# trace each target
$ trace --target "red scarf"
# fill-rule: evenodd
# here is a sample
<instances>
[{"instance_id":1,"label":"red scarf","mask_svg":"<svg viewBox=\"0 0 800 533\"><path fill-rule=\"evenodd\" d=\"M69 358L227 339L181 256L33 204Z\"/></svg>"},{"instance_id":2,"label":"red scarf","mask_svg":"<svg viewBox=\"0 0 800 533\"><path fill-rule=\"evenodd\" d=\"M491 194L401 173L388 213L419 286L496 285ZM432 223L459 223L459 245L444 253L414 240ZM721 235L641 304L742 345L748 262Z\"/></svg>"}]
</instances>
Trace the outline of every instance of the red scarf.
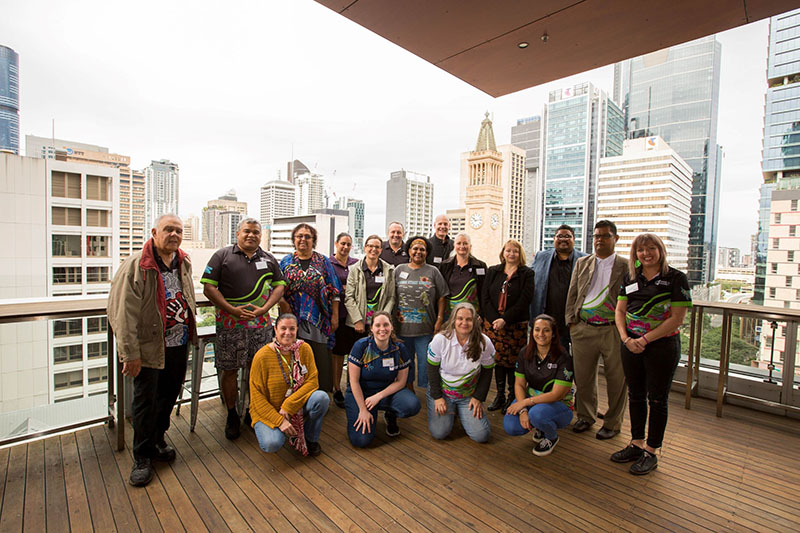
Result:
<instances>
[{"instance_id":1,"label":"red scarf","mask_svg":"<svg viewBox=\"0 0 800 533\"><path fill-rule=\"evenodd\" d=\"M296 392L303 384L305 379L300 361L299 348L303 341L299 340L288 346L281 346L275 339L274 343L280 366L284 380L290 388L292 393ZM289 436L289 443L304 456L308 455L307 447L304 432L303 410L301 407L295 415L290 416L289 421L296 432L296 436ZM281 350L288 351L291 353L292 368L291 369L291 379L286 375L281 362Z\"/></svg>"}]
</instances>

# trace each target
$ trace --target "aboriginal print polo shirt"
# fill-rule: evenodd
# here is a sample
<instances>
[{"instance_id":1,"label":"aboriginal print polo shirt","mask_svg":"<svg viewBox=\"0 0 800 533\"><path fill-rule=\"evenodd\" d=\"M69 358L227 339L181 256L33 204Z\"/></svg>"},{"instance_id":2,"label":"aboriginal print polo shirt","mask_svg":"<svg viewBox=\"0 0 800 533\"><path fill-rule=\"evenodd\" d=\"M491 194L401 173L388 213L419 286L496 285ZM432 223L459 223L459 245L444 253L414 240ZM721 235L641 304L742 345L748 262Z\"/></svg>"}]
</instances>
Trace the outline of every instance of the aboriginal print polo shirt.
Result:
<instances>
[{"instance_id":1,"label":"aboriginal print polo shirt","mask_svg":"<svg viewBox=\"0 0 800 533\"><path fill-rule=\"evenodd\" d=\"M219 250L211 257L200 281L204 284L211 284L218 288L227 302L233 306L238 307L249 305L260 307L264 305L275 287L285 284L280 266L274 256L259 247L251 259L235 244ZM271 326L271 321L268 313L251 320L240 319L218 308L216 312L216 322L218 327L231 328L254 328Z\"/></svg>"},{"instance_id":2,"label":"aboriginal print polo shirt","mask_svg":"<svg viewBox=\"0 0 800 533\"><path fill-rule=\"evenodd\" d=\"M656 328L669 317L672 307L692 307L691 295L686 275L680 271L670 267L666 275L659 274L649 281L641 274L637 276L635 281L631 281L627 273L617 299L627 301L627 311L626 316L627 330L635 335L642 336ZM673 336L678 334L678 329L666 336Z\"/></svg>"},{"instance_id":3,"label":"aboriginal print polo shirt","mask_svg":"<svg viewBox=\"0 0 800 533\"><path fill-rule=\"evenodd\" d=\"M518 355L515 372L515 377L524 378L527 383L529 396L535 396L552 391L554 385L560 385L570 387L570 389L561 401L571 409L573 409L573 399L572 382L574 378L574 373L572 357L567 354L563 354L555 359L551 352L543 360L539 360L538 356L535 352L530 361L525 358L526 349L524 346Z\"/></svg>"}]
</instances>

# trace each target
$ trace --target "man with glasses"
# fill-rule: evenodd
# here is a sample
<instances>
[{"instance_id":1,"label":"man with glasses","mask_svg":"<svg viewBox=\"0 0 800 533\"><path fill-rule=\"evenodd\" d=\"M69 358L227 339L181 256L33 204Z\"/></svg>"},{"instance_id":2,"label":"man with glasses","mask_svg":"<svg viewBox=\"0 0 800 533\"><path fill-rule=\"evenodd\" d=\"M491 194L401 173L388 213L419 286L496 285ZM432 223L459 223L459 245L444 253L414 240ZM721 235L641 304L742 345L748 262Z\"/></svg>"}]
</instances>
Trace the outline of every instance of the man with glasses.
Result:
<instances>
[{"instance_id":1,"label":"man with glasses","mask_svg":"<svg viewBox=\"0 0 800 533\"><path fill-rule=\"evenodd\" d=\"M566 224L562 224L557 229L553 240L554 248L540 251L535 255L532 266L535 276L533 299L530 308L530 318L531 324L535 317L541 314L547 314L554 318L558 324L560 341L566 352L569 353L570 335L565 319L566 299L572 273L577 259L588 255L580 251L574 250L575 240L573 228Z\"/></svg>"},{"instance_id":2,"label":"man with glasses","mask_svg":"<svg viewBox=\"0 0 800 533\"><path fill-rule=\"evenodd\" d=\"M602 356L609 406L604 418L603 426L595 436L602 440L611 438L619 434L626 405L626 384L620 356L620 338L614 322L617 297L629 262L616 254L614 250L618 238L616 224L607 220L600 220L595 225L593 235L594 254L578 259L572 274L566 303L565 318L570 330L576 390L576 404L578 419L572 431L579 433L586 431L594 424L598 408L597 381L599 360Z\"/></svg>"}]
</instances>

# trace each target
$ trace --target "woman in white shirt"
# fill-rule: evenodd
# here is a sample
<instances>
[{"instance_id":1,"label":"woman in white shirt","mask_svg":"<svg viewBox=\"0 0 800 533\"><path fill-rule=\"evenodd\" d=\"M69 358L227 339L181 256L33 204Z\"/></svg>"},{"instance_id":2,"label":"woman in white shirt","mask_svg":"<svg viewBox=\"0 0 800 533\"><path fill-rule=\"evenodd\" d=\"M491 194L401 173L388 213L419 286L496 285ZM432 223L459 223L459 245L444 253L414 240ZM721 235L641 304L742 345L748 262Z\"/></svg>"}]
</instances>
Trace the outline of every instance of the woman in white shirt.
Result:
<instances>
[{"instance_id":1,"label":"woman in white shirt","mask_svg":"<svg viewBox=\"0 0 800 533\"><path fill-rule=\"evenodd\" d=\"M432 436L437 439L444 439L451 433L456 415L468 436L476 442L487 442L490 436L490 424L482 405L490 387L495 350L489 338L481 332L481 326L476 310L471 304L464 302L455 306L448 320L429 345L427 366L429 386L427 393L428 423Z\"/></svg>"}]
</instances>

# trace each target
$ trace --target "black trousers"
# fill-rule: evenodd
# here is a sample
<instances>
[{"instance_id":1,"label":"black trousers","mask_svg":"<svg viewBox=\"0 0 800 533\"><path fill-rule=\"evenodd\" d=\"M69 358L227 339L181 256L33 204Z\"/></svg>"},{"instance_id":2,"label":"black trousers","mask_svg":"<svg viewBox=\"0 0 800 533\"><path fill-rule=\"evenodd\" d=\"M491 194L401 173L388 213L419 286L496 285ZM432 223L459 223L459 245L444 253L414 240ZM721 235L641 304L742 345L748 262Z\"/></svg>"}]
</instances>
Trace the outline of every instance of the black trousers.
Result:
<instances>
[{"instance_id":1,"label":"black trousers","mask_svg":"<svg viewBox=\"0 0 800 533\"><path fill-rule=\"evenodd\" d=\"M504 367L499 365L495 365L494 369L496 386L498 395L502 395L505 394L506 384L507 383L510 396L514 397L515 368Z\"/></svg>"},{"instance_id":2,"label":"black trousers","mask_svg":"<svg viewBox=\"0 0 800 533\"><path fill-rule=\"evenodd\" d=\"M628 385L629 411L632 439L640 440L645 438L645 425L648 421L648 406L649 408L649 424L647 430L647 445L654 449L661 448L668 418L668 400L674 374L680 359L680 339L678 334L670 337L665 337L649 343L642 354L633 354L623 344L621 348L621 356L623 368Z\"/></svg>"},{"instance_id":3,"label":"black trousers","mask_svg":"<svg viewBox=\"0 0 800 533\"><path fill-rule=\"evenodd\" d=\"M134 432L133 441L133 453L136 458L153 458L155 454L155 445L162 439L170 424L171 412L185 379L188 353L188 345L168 347L165 352L165 366L161 370L142 366L140 373L133 379L132 424Z\"/></svg>"}]
</instances>

